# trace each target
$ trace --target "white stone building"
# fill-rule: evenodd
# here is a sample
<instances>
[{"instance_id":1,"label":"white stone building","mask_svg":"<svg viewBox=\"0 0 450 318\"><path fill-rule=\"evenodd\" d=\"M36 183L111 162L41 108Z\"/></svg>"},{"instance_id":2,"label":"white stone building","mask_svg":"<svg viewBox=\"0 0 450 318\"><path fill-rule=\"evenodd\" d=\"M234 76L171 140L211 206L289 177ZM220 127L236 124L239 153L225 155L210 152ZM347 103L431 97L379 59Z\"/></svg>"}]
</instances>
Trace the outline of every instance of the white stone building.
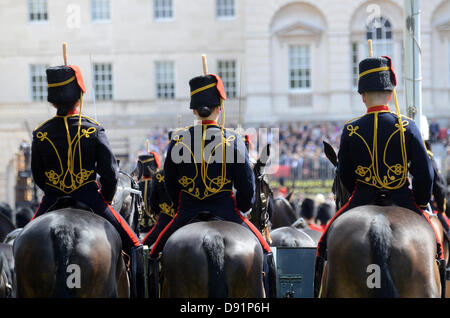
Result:
<instances>
[{"instance_id":1,"label":"white stone building","mask_svg":"<svg viewBox=\"0 0 450 318\"><path fill-rule=\"evenodd\" d=\"M357 67L359 61L367 56L367 38L374 39L375 55L391 55L400 80L398 91L401 106L404 99L403 56L403 0L94 0L0 0L0 150L0 201L14 202L12 160L22 139L30 139L30 133L37 124L54 115L54 109L46 103L45 66L62 64L61 43L68 42L69 63L81 66L87 88L83 112L98 119L106 128L114 148L119 153L133 153L141 146L148 131L156 127L185 125L193 122L189 107L189 79L202 73L200 54L207 54L210 73L221 74L230 97L226 104L228 126L235 126L240 117L243 124L263 123L273 126L280 122L306 120L346 120L364 111L356 91ZM450 74L450 0L429 0L421 2L423 70L423 108L426 115L444 120L449 118Z\"/></svg>"}]
</instances>

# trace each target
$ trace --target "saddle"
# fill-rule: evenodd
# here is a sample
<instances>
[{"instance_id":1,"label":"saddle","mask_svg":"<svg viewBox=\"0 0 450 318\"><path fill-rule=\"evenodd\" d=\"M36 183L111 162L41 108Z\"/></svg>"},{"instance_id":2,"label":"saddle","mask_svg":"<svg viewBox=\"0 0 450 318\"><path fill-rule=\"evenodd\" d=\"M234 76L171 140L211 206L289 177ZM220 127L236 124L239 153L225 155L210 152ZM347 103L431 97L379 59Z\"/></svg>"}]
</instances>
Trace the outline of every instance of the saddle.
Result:
<instances>
[{"instance_id":1,"label":"saddle","mask_svg":"<svg viewBox=\"0 0 450 318\"><path fill-rule=\"evenodd\" d=\"M202 211L204 212L199 212L195 218L190 222L188 223L205 222L217 221L222 220L223 222L223 219L207 211Z\"/></svg>"},{"instance_id":2,"label":"saddle","mask_svg":"<svg viewBox=\"0 0 450 318\"><path fill-rule=\"evenodd\" d=\"M394 202L390 196L389 190L381 189L377 191L377 194L375 199L374 202L372 202L373 205L382 206L391 206L395 205Z\"/></svg>"},{"instance_id":3,"label":"saddle","mask_svg":"<svg viewBox=\"0 0 450 318\"><path fill-rule=\"evenodd\" d=\"M76 209L82 210L90 212L94 212L93 211L90 207L85 204L81 202L76 200L69 196L61 196L63 197L59 197L55 203L47 209L44 213L61 209L71 208Z\"/></svg>"}]
</instances>

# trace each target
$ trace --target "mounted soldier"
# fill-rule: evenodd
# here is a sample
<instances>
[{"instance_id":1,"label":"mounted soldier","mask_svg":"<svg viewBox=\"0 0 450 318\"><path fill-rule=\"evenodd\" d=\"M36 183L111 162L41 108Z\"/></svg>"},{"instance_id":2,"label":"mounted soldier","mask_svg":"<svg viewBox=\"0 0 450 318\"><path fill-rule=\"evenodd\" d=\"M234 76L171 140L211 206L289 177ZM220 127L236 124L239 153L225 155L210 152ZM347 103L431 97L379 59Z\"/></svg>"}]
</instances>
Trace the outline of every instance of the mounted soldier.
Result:
<instances>
[{"instance_id":1,"label":"mounted soldier","mask_svg":"<svg viewBox=\"0 0 450 318\"><path fill-rule=\"evenodd\" d=\"M223 102L226 96L222 80L216 75L209 74L191 79L189 83L191 95L190 107L198 121L196 125L175 131L169 146L164 166L166 187L168 195L176 205L176 213L173 219L158 237L150 253L150 260L154 263L169 237L174 232L191 221L201 212L207 211L220 219L241 224L249 228L257 238L262 246L265 257L266 278L273 277L274 269L273 255L269 246L261 234L241 213L250 210L254 201L255 191L255 179L249 159L248 153L241 136L230 130L224 128L224 117ZM268 281L265 281L266 295L270 294ZM221 123L217 121L221 113ZM232 194L235 188L236 194Z\"/></svg>"},{"instance_id":2,"label":"mounted soldier","mask_svg":"<svg viewBox=\"0 0 450 318\"><path fill-rule=\"evenodd\" d=\"M153 177L156 173L161 167L161 161L159 153L148 151L148 154L139 156L138 159L136 171L140 190L142 194L144 202L144 214L140 224L143 232L148 232L153 224L155 215L157 214L156 210L153 210L151 204L151 196L153 181Z\"/></svg>"},{"instance_id":3,"label":"mounted soldier","mask_svg":"<svg viewBox=\"0 0 450 318\"><path fill-rule=\"evenodd\" d=\"M164 169L159 169L154 175L152 181L151 187L151 191L149 195L149 202L150 210L154 213L157 218L156 222L151 230L147 234L142 241L142 244L152 246L155 242L159 235L163 230L172 220L175 214L175 206L174 202L170 199L167 193L165 185L165 174ZM172 136L172 131L169 131L168 135L170 143Z\"/></svg>"},{"instance_id":4,"label":"mounted soldier","mask_svg":"<svg viewBox=\"0 0 450 318\"><path fill-rule=\"evenodd\" d=\"M122 240L122 248L124 252L131 256L132 291L135 286L136 269L142 267L142 247L136 235L122 217L110 205L115 194L118 177L118 171L116 159L109 144L104 128L96 121L81 114L83 102L83 95L86 91L80 69L76 66L69 65L52 67L46 70L48 85L48 100L57 110L56 116L39 125L33 133L31 168L34 180L38 187L45 191L40 205L34 216L33 220L52 209L59 199L63 197L69 197L91 209L94 213L108 220L116 229ZM100 177L100 186L96 181L97 173Z\"/></svg>"},{"instance_id":5,"label":"mounted soldier","mask_svg":"<svg viewBox=\"0 0 450 318\"><path fill-rule=\"evenodd\" d=\"M359 81L358 90L367 109L366 114L347 122L343 129L338 156L337 169L337 175L345 189L351 196L347 203L337 212L327 226L318 246L316 265L316 275L321 272L326 256L328 230L338 216L349 210L364 205L386 205L393 204L413 211L424 216L436 234L436 230L431 223L425 210L430 202L433 183L433 169L422 138L420 131L412 119L400 115L395 94L396 78L390 57L371 58L364 59L359 65ZM392 113L388 105L394 94L397 113ZM437 238L438 254L439 259L443 255L442 246ZM413 177L411 190L409 187L408 171ZM316 285L318 282L319 274L316 278Z\"/></svg>"}]
</instances>

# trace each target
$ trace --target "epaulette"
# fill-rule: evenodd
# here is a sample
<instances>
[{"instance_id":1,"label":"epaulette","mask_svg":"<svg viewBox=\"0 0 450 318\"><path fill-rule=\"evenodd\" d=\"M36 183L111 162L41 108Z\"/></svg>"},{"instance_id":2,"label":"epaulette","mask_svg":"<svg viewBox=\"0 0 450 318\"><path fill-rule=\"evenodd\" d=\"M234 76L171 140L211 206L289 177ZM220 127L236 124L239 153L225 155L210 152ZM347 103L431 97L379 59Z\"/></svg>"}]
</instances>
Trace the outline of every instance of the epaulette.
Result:
<instances>
[{"instance_id":1,"label":"epaulette","mask_svg":"<svg viewBox=\"0 0 450 318\"><path fill-rule=\"evenodd\" d=\"M51 118L47 120L46 120L37 126L33 131L36 131L37 130L51 120L55 118L54 116L53 118Z\"/></svg>"}]
</instances>

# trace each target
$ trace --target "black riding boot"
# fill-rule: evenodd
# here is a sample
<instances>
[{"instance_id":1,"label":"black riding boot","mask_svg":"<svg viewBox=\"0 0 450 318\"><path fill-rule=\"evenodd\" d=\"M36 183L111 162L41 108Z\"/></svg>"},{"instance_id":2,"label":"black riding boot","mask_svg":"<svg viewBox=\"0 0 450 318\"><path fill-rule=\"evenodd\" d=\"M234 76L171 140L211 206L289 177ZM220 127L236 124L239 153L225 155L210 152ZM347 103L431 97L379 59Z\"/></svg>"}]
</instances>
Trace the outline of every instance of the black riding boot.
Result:
<instances>
[{"instance_id":1,"label":"black riding boot","mask_svg":"<svg viewBox=\"0 0 450 318\"><path fill-rule=\"evenodd\" d=\"M264 277L264 285L266 296L266 297L271 298L277 298L276 272L276 268L274 259L272 251L264 254L264 263L263 265L265 274Z\"/></svg>"},{"instance_id":2,"label":"black riding boot","mask_svg":"<svg viewBox=\"0 0 450 318\"><path fill-rule=\"evenodd\" d=\"M326 261L325 257L324 257L320 255L316 256L315 264L314 279L314 298L318 298L320 295L320 291L321 287L322 277L324 269L325 261Z\"/></svg>"},{"instance_id":3,"label":"black riding boot","mask_svg":"<svg viewBox=\"0 0 450 318\"><path fill-rule=\"evenodd\" d=\"M130 265L131 269L130 282L131 298L145 298L145 283L144 266L144 262L143 245L131 248L131 263Z\"/></svg>"},{"instance_id":4,"label":"black riding boot","mask_svg":"<svg viewBox=\"0 0 450 318\"><path fill-rule=\"evenodd\" d=\"M439 268L441 283L441 298L446 298L446 262L444 259L440 259L439 262Z\"/></svg>"},{"instance_id":5,"label":"black riding boot","mask_svg":"<svg viewBox=\"0 0 450 318\"><path fill-rule=\"evenodd\" d=\"M152 258L154 257L150 258L149 257L148 272L148 290L149 298L159 298L159 263L158 258Z\"/></svg>"}]
</instances>

